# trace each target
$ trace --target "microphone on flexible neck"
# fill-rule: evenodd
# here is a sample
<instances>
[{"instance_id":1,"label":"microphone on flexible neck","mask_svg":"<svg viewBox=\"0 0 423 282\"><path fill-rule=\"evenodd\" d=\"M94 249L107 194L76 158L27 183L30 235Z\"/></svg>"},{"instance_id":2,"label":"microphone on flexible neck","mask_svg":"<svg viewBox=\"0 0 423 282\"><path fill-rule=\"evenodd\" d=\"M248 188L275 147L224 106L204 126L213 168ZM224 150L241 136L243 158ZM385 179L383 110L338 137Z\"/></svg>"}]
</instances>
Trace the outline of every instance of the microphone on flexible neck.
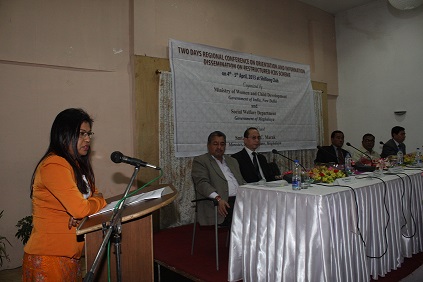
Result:
<instances>
[{"instance_id":1,"label":"microphone on flexible neck","mask_svg":"<svg viewBox=\"0 0 423 282\"><path fill-rule=\"evenodd\" d=\"M115 163L121 163L121 162L132 165L138 167L142 166L145 167L149 167L157 170L161 170L161 168L157 166L152 165L143 161L139 159L129 157L124 155L121 152L117 151L116 151L111 154L111 160Z\"/></svg>"},{"instance_id":2,"label":"microphone on flexible neck","mask_svg":"<svg viewBox=\"0 0 423 282\"><path fill-rule=\"evenodd\" d=\"M369 158L369 160L372 160L371 156L355 147L350 143L348 142L347 141L346 145L351 147L363 154Z\"/></svg>"},{"instance_id":3,"label":"microphone on flexible neck","mask_svg":"<svg viewBox=\"0 0 423 282\"><path fill-rule=\"evenodd\" d=\"M273 149L272 152L273 154L277 154L285 158L294 163L296 162L292 159L280 153L275 149ZM298 164L302 167L304 171L308 171L307 170L299 161Z\"/></svg>"},{"instance_id":4,"label":"microphone on flexible neck","mask_svg":"<svg viewBox=\"0 0 423 282\"><path fill-rule=\"evenodd\" d=\"M325 149L321 146L317 145L319 146L317 146L318 150L321 150L336 158L337 162L340 163L340 161L337 155L332 153L332 152L329 151Z\"/></svg>"}]
</instances>

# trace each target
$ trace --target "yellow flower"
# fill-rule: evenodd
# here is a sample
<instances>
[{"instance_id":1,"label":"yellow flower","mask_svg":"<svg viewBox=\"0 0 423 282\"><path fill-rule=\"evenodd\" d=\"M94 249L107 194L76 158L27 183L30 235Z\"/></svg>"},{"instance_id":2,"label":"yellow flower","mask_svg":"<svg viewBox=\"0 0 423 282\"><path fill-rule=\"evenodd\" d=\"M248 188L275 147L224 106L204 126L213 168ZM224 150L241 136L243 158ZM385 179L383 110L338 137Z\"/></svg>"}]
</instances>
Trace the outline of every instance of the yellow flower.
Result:
<instances>
[{"instance_id":1,"label":"yellow flower","mask_svg":"<svg viewBox=\"0 0 423 282\"><path fill-rule=\"evenodd\" d=\"M316 182L331 183L336 180L335 179L344 177L346 176L343 171L340 170L332 167L320 166L318 166L313 168L310 172L310 177Z\"/></svg>"},{"instance_id":2,"label":"yellow flower","mask_svg":"<svg viewBox=\"0 0 423 282\"><path fill-rule=\"evenodd\" d=\"M411 153L404 155L404 164L409 165L409 164L413 164L415 159L416 152L412 152L414 153Z\"/></svg>"}]
</instances>

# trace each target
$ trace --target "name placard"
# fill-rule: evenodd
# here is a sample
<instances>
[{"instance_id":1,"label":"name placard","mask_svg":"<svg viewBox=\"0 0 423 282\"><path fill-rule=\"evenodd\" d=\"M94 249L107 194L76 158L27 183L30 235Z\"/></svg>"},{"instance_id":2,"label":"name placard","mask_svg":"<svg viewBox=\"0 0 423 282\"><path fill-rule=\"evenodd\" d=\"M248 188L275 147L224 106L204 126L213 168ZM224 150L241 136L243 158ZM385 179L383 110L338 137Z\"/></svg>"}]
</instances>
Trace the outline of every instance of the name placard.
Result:
<instances>
[{"instance_id":1,"label":"name placard","mask_svg":"<svg viewBox=\"0 0 423 282\"><path fill-rule=\"evenodd\" d=\"M350 177L339 178L334 181L334 185L348 185L354 183L356 183L356 178L353 176L348 176Z\"/></svg>"},{"instance_id":2,"label":"name placard","mask_svg":"<svg viewBox=\"0 0 423 282\"><path fill-rule=\"evenodd\" d=\"M399 166L395 166L397 167L392 167L388 169L388 173L397 174L395 173L400 173L404 172L404 171L403 167Z\"/></svg>"}]
</instances>

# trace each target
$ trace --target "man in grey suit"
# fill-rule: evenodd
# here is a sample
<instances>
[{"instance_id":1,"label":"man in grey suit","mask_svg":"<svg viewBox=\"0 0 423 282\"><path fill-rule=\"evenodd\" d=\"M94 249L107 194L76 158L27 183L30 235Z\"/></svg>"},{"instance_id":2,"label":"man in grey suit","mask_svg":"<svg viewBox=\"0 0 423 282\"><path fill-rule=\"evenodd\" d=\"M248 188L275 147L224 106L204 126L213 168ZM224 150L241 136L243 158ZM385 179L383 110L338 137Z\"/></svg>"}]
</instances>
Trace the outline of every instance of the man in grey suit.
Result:
<instances>
[{"instance_id":1,"label":"man in grey suit","mask_svg":"<svg viewBox=\"0 0 423 282\"><path fill-rule=\"evenodd\" d=\"M237 160L225 154L226 142L226 138L225 134L219 131L215 131L209 135L207 145L208 153L195 157L193 161L191 176L193 180L196 193L202 197L214 198L219 202L218 211L219 215L218 222L221 225L231 225L233 207L235 202L235 197L238 186L244 184L245 182L241 174ZM198 220L201 225L214 225L214 204L210 201L202 201L198 203Z\"/></svg>"}]
</instances>

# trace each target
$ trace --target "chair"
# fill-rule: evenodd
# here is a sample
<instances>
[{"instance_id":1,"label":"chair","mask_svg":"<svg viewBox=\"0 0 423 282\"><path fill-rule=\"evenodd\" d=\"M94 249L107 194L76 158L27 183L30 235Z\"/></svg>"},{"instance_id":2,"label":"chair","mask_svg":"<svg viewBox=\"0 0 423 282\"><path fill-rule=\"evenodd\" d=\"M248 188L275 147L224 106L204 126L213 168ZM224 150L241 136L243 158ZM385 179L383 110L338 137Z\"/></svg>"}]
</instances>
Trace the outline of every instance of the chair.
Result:
<instances>
[{"instance_id":1,"label":"chair","mask_svg":"<svg viewBox=\"0 0 423 282\"><path fill-rule=\"evenodd\" d=\"M195 217L193 231L192 242L191 251L191 255L193 255L194 247L195 237L197 222L197 215L198 207L197 203L201 201L212 201L215 209L215 221L214 225L215 229L215 239L216 259L216 266L217 272L219 269L219 264L218 243L218 202L216 199L206 198L202 198L198 199L197 197L197 193L195 191L196 197L197 199L190 201L195 204L194 209L195 207Z\"/></svg>"},{"instance_id":2,"label":"chair","mask_svg":"<svg viewBox=\"0 0 423 282\"><path fill-rule=\"evenodd\" d=\"M281 174L281 172L275 160L271 161L273 162L269 162L269 166L272 174L276 176L282 175Z\"/></svg>"}]
</instances>

